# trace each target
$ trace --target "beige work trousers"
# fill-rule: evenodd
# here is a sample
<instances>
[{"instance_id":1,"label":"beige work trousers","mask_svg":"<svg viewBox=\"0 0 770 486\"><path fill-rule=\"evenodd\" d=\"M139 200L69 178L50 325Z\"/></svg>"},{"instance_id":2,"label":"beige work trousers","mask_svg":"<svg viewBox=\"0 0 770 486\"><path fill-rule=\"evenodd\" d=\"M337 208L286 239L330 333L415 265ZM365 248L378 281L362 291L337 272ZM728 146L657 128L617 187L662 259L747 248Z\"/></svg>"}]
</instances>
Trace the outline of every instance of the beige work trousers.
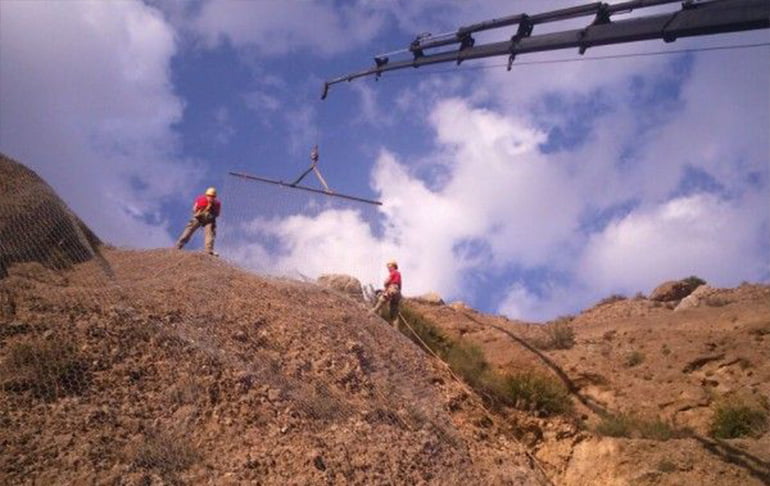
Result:
<instances>
[{"instance_id":1,"label":"beige work trousers","mask_svg":"<svg viewBox=\"0 0 770 486\"><path fill-rule=\"evenodd\" d=\"M193 216L186 226L177 243L177 248L182 249L186 243L187 244L194 233L198 228L203 227L204 229L204 246L206 251L213 254L216 235L216 218L205 218Z\"/></svg>"},{"instance_id":2,"label":"beige work trousers","mask_svg":"<svg viewBox=\"0 0 770 486\"><path fill-rule=\"evenodd\" d=\"M388 304L388 318L395 326L397 323L397 319L399 312L400 303L401 297L400 288L397 284L392 284L387 287L379 296L376 304L374 308L374 313L378 312L383 305Z\"/></svg>"}]
</instances>

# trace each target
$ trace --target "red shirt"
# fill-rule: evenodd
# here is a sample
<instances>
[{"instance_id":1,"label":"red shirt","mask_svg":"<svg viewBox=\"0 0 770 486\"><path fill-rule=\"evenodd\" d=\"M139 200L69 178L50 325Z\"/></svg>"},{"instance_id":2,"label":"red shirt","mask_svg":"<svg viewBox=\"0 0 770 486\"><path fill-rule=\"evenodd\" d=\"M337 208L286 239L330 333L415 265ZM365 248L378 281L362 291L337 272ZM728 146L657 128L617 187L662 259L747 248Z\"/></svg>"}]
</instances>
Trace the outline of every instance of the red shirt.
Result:
<instances>
[{"instance_id":1,"label":"red shirt","mask_svg":"<svg viewBox=\"0 0 770 486\"><path fill-rule=\"evenodd\" d=\"M197 213L201 211L209 211L214 217L218 217L220 213L221 205L220 201L218 199L214 198L210 201L208 197L204 195L200 195L194 202L193 211Z\"/></svg>"},{"instance_id":2,"label":"red shirt","mask_svg":"<svg viewBox=\"0 0 770 486\"><path fill-rule=\"evenodd\" d=\"M393 284L397 284L401 289L402 285L402 280L400 272L394 268L390 269L390 273L388 278L385 283L385 287Z\"/></svg>"}]
</instances>

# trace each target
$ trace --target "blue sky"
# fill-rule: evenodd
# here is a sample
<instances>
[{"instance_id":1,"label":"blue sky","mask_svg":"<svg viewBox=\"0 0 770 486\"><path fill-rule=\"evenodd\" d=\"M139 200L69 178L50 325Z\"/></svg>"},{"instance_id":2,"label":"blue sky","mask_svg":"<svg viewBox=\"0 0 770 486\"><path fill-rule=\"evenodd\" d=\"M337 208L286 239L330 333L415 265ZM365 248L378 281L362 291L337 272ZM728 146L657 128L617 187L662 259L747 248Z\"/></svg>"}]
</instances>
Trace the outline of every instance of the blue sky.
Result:
<instances>
[{"instance_id":1,"label":"blue sky","mask_svg":"<svg viewBox=\"0 0 770 486\"><path fill-rule=\"evenodd\" d=\"M224 204L217 247L224 258L257 272L314 278L324 273L348 273L376 286L385 276L384 261L398 259L404 275L407 296L433 291L485 311L531 320L546 320L583 309L611 294L649 293L661 281L698 275L717 287L770 280L770 68L767 47L589 60L603 56L770 42L770 32L761 31L593 48L582 57L570 50L519 57L509 73L502 58L387 73L378 81L366 78L333 86L326 101L319 100L323 81L371 66L373 55L406 47L418 32L451 32L463 25L522 12L535 13L587 2L565 1L421 1L83 1L0 1L0 151L35 169L104 240L124 248L170 247L186 223L192 199L210 185L218 187ZM380 208L345 203L236 180L227 173L233 170L291 182L308 166L312 145L320 145L321 169L332 189L384 202ZM476 42L500 41L513 33L505 29L480 35ZM627 14L631 16L678 8L676 4ZM586 18L566 23L567 28L585 25ZM532 64L558 58L572 62ZM201 248L201 235L189 247Z\"/></svg>"}]
</instances>

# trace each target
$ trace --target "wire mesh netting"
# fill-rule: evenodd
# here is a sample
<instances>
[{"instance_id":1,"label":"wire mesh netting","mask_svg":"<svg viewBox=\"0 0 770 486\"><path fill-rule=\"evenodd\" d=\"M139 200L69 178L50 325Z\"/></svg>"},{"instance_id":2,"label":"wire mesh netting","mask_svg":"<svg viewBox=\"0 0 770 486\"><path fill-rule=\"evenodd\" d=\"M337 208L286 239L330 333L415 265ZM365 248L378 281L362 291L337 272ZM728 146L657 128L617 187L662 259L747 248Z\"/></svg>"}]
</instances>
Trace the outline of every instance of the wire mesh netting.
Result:
<instances>
[{"instance_id":1,"label":"wire mesh netting","mask_svg":"<svg viewBox=\"0 0 770 486\"><path fill-rule=\"evenodd\" d=\"M252 180L230 175L222 192L224 208L218 235L220 253L240 266L266 274L310 278L314 279L325 274L343 274L353 276L366 285L382 281L386 256L381 248L382 216L378 206L322 194Z\"/></svg>"},{"instance_id":2,"label":"wire mesh netting","mask_svg":"<svg viewBox=\"0 0 770 486\"><path fill-rule=\"evenodd\" d=\"M255 275L204 253L167 249L134 251L105 248L35 174L5 159L0 168L16 182L5 192L13 194L16 207L0 221L0 250L4 271L0 280L0 479L3 484L391 484L483 482L498 475L522 480L517 484L538 484L520 449L500 436L490 454L474 438L480 429L492 430L483 408L448 376L446 371L385 322L369 313L362 299L305 281ZM230 218L220 235L223 251L254 269L286 274L297 270L281 245L286 223L294 218L304 233L309 216L354 219L363 229L373 215L320 201L298 202L287 194L257 191L264 199L254 199L254 188L230 182L226 190ZM376 271L363 256L333 254L316 233L311 245L327 252L329 267L313 270L358 274ZM259 248L244 251L235 241ZM336 234L350 237L342 227Z\"/></svg>"}]
</instances>

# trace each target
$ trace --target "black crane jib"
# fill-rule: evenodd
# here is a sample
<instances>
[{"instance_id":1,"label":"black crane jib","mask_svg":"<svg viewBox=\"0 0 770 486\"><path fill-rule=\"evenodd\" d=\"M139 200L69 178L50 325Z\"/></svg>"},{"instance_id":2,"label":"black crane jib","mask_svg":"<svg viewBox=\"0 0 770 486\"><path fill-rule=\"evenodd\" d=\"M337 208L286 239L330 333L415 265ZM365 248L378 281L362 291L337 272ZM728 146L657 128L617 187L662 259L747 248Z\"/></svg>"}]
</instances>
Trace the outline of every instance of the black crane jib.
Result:
<instances>
[{"instance_id":1,"label":"black crane jib","mask_svg":"<svg viewBox=\"0 0 770 486\"><path fill-rule=\"evenodd\" d=\"M455 32L435 35L421 34L407 48L375 56L375 67L332 79L324 83L322 99L326 98L330 85L371 75L380 76L383 72L440 63L453 62L459 64L466 60L505 55L509 56L508 70L517 55L571 48L577 48L582 55L589 47L658 39L673 43L677 38L770 28L770 0L712 0L708 1L680 0L635 0L612 4L599 2L532 15L519 14L461 27ZM595 16L591 24L583 28L537 35L531 35L535 25L591 15ZM517 24L517 32L508 40L476 46L473 33ZM681 9L672 12L616 21L611 20L611 15L669 3L681 3ZM459 43L456 49L429 54L425 51ZM403 53L411 54L411 59L391 61L390 56Z\"/></svg>"}]
</instances>

